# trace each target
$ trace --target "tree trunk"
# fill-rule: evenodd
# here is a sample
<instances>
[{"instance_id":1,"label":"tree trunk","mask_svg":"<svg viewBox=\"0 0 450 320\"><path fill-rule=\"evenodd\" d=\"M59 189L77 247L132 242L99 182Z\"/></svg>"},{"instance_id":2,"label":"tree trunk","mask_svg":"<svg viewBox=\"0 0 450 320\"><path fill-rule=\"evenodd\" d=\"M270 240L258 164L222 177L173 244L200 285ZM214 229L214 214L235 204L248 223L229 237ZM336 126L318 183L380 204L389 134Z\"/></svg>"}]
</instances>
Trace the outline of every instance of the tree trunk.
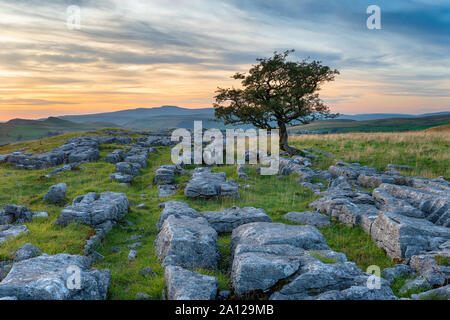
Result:
<instances>
[{"instance_id":1,"label":"tree trunk","mask_svg":"<svg viewBox=\"0 0 450 320\"><path fill-rule=\"evenodd\" d=\"M285 123L281 122L278 122L278 126L280 131L279 134L279 139L280 149L281 149L287 152L291 155L295 154L297 153L297 149L293 147L289 146L288 141L288 134L287 129Z\"/></svg>"}]
</instances>

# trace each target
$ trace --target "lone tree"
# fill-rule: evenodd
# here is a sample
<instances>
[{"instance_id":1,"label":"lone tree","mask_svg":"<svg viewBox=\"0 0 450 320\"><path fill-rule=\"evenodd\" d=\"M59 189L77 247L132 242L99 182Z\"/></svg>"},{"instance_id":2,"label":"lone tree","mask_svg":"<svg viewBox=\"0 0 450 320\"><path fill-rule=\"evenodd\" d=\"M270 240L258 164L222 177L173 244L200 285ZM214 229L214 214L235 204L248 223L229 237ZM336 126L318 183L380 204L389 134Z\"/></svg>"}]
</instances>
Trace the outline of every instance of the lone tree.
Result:
<instances>
[{"instance_id":1,"label":"lone tree","mask_svg":"<svg viewBox=\"0 0 450 320\"><path fill-rule=\"evenodd\" d=\"M251 124L258 128L265 129L274 129L279 128L280 134L280 148L291 154L295 153L296 149L288 145L287 125L306 124L318 119L330 118L334 116L320 98L318 92L322 84L329 81L333 81L335 77L339 72L321 64L321 62L304 60L300 62L287 61L287 56L295 50L289 50L282 53L275 52L272 58L256 59L259 63L251 67L248 74L236 73L232 78L242 81L242 88L217 88L214 105L216 118L224 120L225 124Z\"/></svg>"}]
</instances>

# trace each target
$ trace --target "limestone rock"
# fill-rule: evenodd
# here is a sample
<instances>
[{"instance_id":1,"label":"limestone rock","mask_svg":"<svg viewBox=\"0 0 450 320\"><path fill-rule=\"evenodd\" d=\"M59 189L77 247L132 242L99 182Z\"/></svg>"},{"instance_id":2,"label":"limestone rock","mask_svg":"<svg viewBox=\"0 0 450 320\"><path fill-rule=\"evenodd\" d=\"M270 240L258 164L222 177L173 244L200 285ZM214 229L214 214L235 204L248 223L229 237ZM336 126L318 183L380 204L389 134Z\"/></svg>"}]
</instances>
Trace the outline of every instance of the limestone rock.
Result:
<instances>
[{"instance_id":1,"label":"limestone rock","mask_svg":"<svg viewBox=\"0 0 450 320\"><path fill-rule=\"evenodd\" d=\"M0 297L14 297L20 300L102 300L106 299L111 277L109 270L102 271L98 270L90 270L91 261L88 257L76 255L60 254L51 256L46 254L40 256L14 263L12 268L7 277L0 282ZM78 270L80 272L79 277L80 282L79 287L73 277Z\"/></svg>"},{"instance_id":2,"label":"limestone rock","mask_svg":"<svg viewBox=\"0 0 450 320\"><path fill-rule=\"evenodd\" d=\"M203 275L199 273L187 270L181 267L175 266L167 266L165 270L165 278L167 289L168 300L215 300L219 284L217 278L210 276Z\"/></svg>"},{"instance_id":3,"label":"limestone rock","mask_svg":"<svg viewBox=\"0 0 450 320\"><path fill-rule=\"evenodd\" d=\"M209 223L217 232L231 232L237 227L241 225L253 222L272 222L272 219L268 216L264 210L252 207L238 208L240 207L233 207L220 211L205 211L200 213Z\"/></svg>"}]
</instances>

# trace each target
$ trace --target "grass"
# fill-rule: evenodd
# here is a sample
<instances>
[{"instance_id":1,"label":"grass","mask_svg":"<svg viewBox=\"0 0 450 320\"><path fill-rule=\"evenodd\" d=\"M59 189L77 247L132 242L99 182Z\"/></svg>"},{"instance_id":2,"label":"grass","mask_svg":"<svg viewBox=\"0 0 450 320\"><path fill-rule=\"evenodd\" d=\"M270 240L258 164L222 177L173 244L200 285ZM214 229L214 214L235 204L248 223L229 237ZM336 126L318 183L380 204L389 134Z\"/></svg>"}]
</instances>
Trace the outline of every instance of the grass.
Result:
<instances>
[{"instance_id":1,"label":"grass","mask_svg":"<svg viewBox=\"0 0 450 320\"><path fill-rule=\"evenodd\" d=\"M450 258L446 256L442 256L438 255L434 257L434 258L438 265L447 267L450 266Z\"/></svg>"},{"instance_id":2,"label":"grass","mask_svg":"<svg viewBox=\"0 0 450 320\"><path fill-rule=\"evenodd\" d=\"M347 162L356 162L382 170L385 170L388 164L409 165L413 170L402 171L402 174L409 176L421 176L427 178L435 178L442 176L446 179L450 179L450 132L407 132L405 133L362 133L319 135L309 135L290 137L290 143L300 149L311 148L318 148L325 152L330 152L335 156L329 157L321 157L313 162L314 166L324 169L328 168L333 162L333 158L337 158Z\"/></svg>"},{"instance_id":3,"label":"grass","mask_svg":"<svg viewBox=\"0 0 450 320\"><path fill-rule=\"evenodd\" d=\"M358 121L346 119L337 119L317 121L310 124L304 125L294 126L288 129L291 132L303 132L307 131L318 132L339 133L358 132L397 132L417 130L424 130L430 128L449 124L450 120L450 115L438 115L414 118L392 118Z\"/></svg>"},{"instance_id":4,"label":"grass","mask_svg":"<svg viewBox=\"0 0 450 320\"><path fill-rule=\"evenodd\" d=\"M77 224L61 227L53 225L62 207L53 206L42 204L42 200L50 185L62 182L67 183L67 203L77 196L92 192L114 191L126 193L130 202L130 211L125 218L133 225L124 222L114 227L96 250L106 258L96 263L95 268L111 270L112 278L109 299L133 299L138 292L149 294L151 299L161 299L164 287L164 271L157 259L153 244L157 234L156 226L161 210L157 206L160 202L168 200L178 200L187 202L190 206L198 211L216 211L233 206L251 206L262 208L277 222L288 223L281 215L291 211L307 211L309 203L317 198L310 190L299 186L294 175L286 176L260 176L254 167L246 167L249 179L244 181L238 179L235 166L225 166L213 167L212 171L225 171L228 178L233 178L243 185L250 185L248 189L240 188L240 198L201 200L187 199L183 193L183 187L189 178L185 176L176 176L176 181L180 186L175 195L160 200L156 185L152 184L156 168L163 164L170 163L170 155L169 148L159 148L159 154L149 156L148 166L136 177L129 188L110 181L109 176L114 170L114 165L102 161L107 154L119 146L101 145L101 161L83 164L81 170L66 172L50 178L43 177L53 169L28 171L15 169L6 164L0 164L0 205L9 204L25 205L34 211L49 211L49 219L38 219L26 224L31 232L3 244L0 248L0 259L10 259L14 250L28 242L38 246L42 252L50 254L61 253L81 254L85 239L93 233L91 228ZM359 228L351 228L335 222L332 226L320 228L329 246L336 251L345 253L349 261L353 261L364 271L371 265L378 265L381 269L394 266L392 262L382 250L378 248L366 233ZM351 158L366 164L374 163L380 166L401 161L392 161L398 158L389 158L380 149L400 142L401 137L389 138L383 135L379 138L362 136L358 138L344 135L335 138L331 136L309 137L293 141L298 147L317 147L334 152L346 160L350 149L359 152L359 157ZM220 289L230 289L230 234L219 234L219 247L221 258L218 271L198 270L203 273L213 275L219 279ZM79 134L69 134L36 141L32 141L0 147L0 155L22 148L30 152L45 152L64 143L64 140ZM430 140L419 138L415 140L408 137L402 146L406 148L415 147L424 151L414 155L416 163L422 163L424 157L430 157L442 160L448 159L439 148L448 147L448 139L444 141L434 141L437 145L420 145ZM127 239L133 235L140 235L143 246L138 249L138 258L129 263L127 257L129 251ZM156 275L143 277L138 271L150 266ZM442 166L435 166L436 174L441 175L449 169ZM322 157L314 162L315 165L324 165L330 159ZM145 202L147 209L138 210L137 205ZM426 154L424 148L432 148L436 152ZM113 254L112 247L118 247L122 250ZM363 152L370 147L373 153ZM378 157L370 163L371 156ZM323 259L327 263L334 263L328 259Z\"/></svg>"},{"instance_id":5,"label":"grass","mask_svg":"<svg viewBox=\"0 0 450 320\"><path fill-rule=\"evenodd\" d=\"M345 253L347 257L348 261L352 261L356 263L358 267L365 271L370 265L376 265L380 267L381 271L385 268L389 268L394 266L394 264L390 258L373 242L369 235L360 228L347 226L335 221L332 225L319 228L327 240L328 245L335 251Z\"/></svg>"},{"instance_id":6,"label":"grass","mask_svg":"<svg viewBox=\"0 0 450 320\"><path fill-rule=\"evenodd\" d=\"M411 280L415 278L414 276L402 276L397 278L396 278L392 284L391 283L391 288L393 292L397 297L402 298L410 298L413 294L417 294L431 289L430 287L426 286L415 287L407 290L408 291L402 292L401 293L401 288L403 287L407 280Z\"/></svg>"}]
</instances>

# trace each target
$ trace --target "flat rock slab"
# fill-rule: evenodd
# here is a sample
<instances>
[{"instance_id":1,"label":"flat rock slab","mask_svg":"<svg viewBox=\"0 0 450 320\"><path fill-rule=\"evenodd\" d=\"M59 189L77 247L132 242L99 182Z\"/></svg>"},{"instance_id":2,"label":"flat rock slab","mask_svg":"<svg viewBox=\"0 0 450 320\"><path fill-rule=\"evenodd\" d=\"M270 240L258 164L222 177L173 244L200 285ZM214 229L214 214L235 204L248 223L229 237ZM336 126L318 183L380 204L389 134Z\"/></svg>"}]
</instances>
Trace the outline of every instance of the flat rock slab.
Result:
<instances>
[{"instance_id":1,"label":"flat rock slab","mask_svg":"<svg viewBox=\"0 0 450 320\"><path fill-rule=\"evenodd\" d=\"M122 193L108 192L104 192L100 194L92 193L78 197L74 200L72 204L61 211L61 215L57 219L56 224L62 225L66 225L71 222L76 222L94 227L95 227L106 222L114 223L120 221L128 212L129 206L129 202L126 195Z\"/></svg>"},{"instance_id":2,"label":"flat rock slab","mask_svg":"<svg viewBox=\"0 0 450 320\"><path fill-rule=\"evenodd\" d=\"M306 212L290 212L284 215L283 217L288 220L292 222L320 227L328 225L332 224L331 223L329 217L316 211L310 211Z\"/></svg>"},{"instance_id":3,"label":"flat rock slab","mask_svg":"<svg viewBox=\"0 0 450 320\"><path fill-rule=\"evenodd\" d=\"M169 300L215 300L217 293L219 283L216 277L203 275L177 266L167 266L165 270L165 274L164 276L167 288L167 295Z\"/></svg>"},{"instance_id":4,"label":"flat rock slab","mask_svg":"<svg viewBox=\"0 0 450 320\"><path fill-rule=\"evenodd\" d=\"M0 244L12 238L14 238L22 234L30 232L28 228L24 225L0 225Z\"/></svg>"},{"instance_id":5,"label":"flat rock slab","mask_svg":"<svg viewBox=\"0 0 450 320\"><path fill-rule=\"evenodd\" d=\"M90 270L90 265L91 261L88 257L84 256L63 254L51 255L44 254L40 256L14 263L13 267L6 277L0 283L0 297L14 297L20 300L102 300L106 299L111 277L109 270L102 271L98 270ZM77 272L79 272L79 278L80 282L74 281Z\"/></svg>"},{"instance_id":6,"label":"flat rock slab","mask_svg":"<svg viewBox=\"0 0 450 320\"><path fill-rule=\"evenodd\" d=\"M164 208L156 225L157 230L160 231L165 221L168 217L173 215L176 217L184 216L193 218L197 218L201 217L199 213L195 210L191 208L187 203L180 201L167 201L162 204Z\"/></svg>"},{"instance_id":7,"label":"flat rock slab","mask_svg":"<svg viewBox=\"0 0 450 320\"><path fill-rule=\"evenodd\" d=\"M98 144L99 145L98 137L89 137L85 136L83 137L77 137L67 140L65 144L46 153L38 155L34 155L24 154L20 152L15 152L8 155L7 162L13 165L17 168L28 169L41 169L56 166L65 163L75 163L98 160L99 156Z\"/></svg>"},{"instance_id":8,"label":"flat rock slab","mask_svg":"<svg viewBox=\"0 0 450 320\"><path fill-rule=\"evenodd\" d=\"M408 258L418 254L424 251L432 251L438 249L439 246L450 239L450 228L443 227L435 225L429 221L422 219L413 218L394 213L384 212L380 212L378 217L374 222L371 229L371 237L377 244L381 248L392 258L396 258L401 259L405 257Z\"/></svg>"},{"instance_id":9,"label":"flat rock slab","mask_svg":"<svg viewBox=\"0 0 450 320\"><path fill-rule=\"evenodd\" d=\"M171 214L165 219L160 232L155 241L156 252L159 259L163 266L175 265L187 268L196 268L217 269L220 255L219 254L217 239L217 233L208 223L205 218L199 217L195 218L187 216L179 216Z\"/></svg>"},{"instance_id":10,"label":"flat rock slab","mask_svg":"<svg viewBox=\"0 0 450 320\"><path fill-rule=\"evenodd\" d=\"M158 185L158 196L161 197L166 197L171 196L176 194L176 186L168 184L164 184L162 185Z\"/></svg>"},{"instance_id":11,"label":"flat rock slab","mask_svg":"<svg viewBox=\"0 0 450 320\"><path fill-rule=\"evenodd\" d=\"M233 230L231 238L232 267L231 274L231 281L236 294L241 295L258 290L267 290L273 286L279 281L287 278L293 275L301 266L304 262L301 261L312 259L317 260L310 255L307 250L330 250L323 235L314 226L292 226L279 223L257 222L242 225Z\"/></svg>"},{"instance_id":12,"label":"flat rock slab","mask_svg":"<svg viewBox=\"0 0 450 320\"><path fill-rule=\"evenodd\" d=\"M283 286L280 291L274 293L271 297L272 300L368 300L392 300L396 299L386 280L381 279L381 288L370 290L367 286L369 275L360 270L353 262L340 262L332 264L326 264L314 259L304 261L304 262L290 283Z\"/></svg>"},{"instance_id":13,"label":"flat rock slab","mask_svg":"<svg viewBox=\"0 0 450 320\"><path fill-rule=\"evenodd\" d=\"M238 197L239 195L238 185L230 181L226 181L226 174L223 172L211 172L210 168L202 167L200 168L196 168L192 174L192 178L186 186L185 191L185 196L192 198L203 198L224 197L228 196L233 197Z\"/></svg>"},{"instance_id":14,"label":"flat rock slab","mask_svg":"<svg viewBox=\"0 0 450 320\"><path fill-rule=\"evenodd\" d=\"M238 208L240 207L234 207L219 211L205 211L200 213L209 223L217 232L231 232L237 227L241 225L253 222L272 222L272 219L268 216L264 210L252 207Z\"/></svg>"}]
</instances>

